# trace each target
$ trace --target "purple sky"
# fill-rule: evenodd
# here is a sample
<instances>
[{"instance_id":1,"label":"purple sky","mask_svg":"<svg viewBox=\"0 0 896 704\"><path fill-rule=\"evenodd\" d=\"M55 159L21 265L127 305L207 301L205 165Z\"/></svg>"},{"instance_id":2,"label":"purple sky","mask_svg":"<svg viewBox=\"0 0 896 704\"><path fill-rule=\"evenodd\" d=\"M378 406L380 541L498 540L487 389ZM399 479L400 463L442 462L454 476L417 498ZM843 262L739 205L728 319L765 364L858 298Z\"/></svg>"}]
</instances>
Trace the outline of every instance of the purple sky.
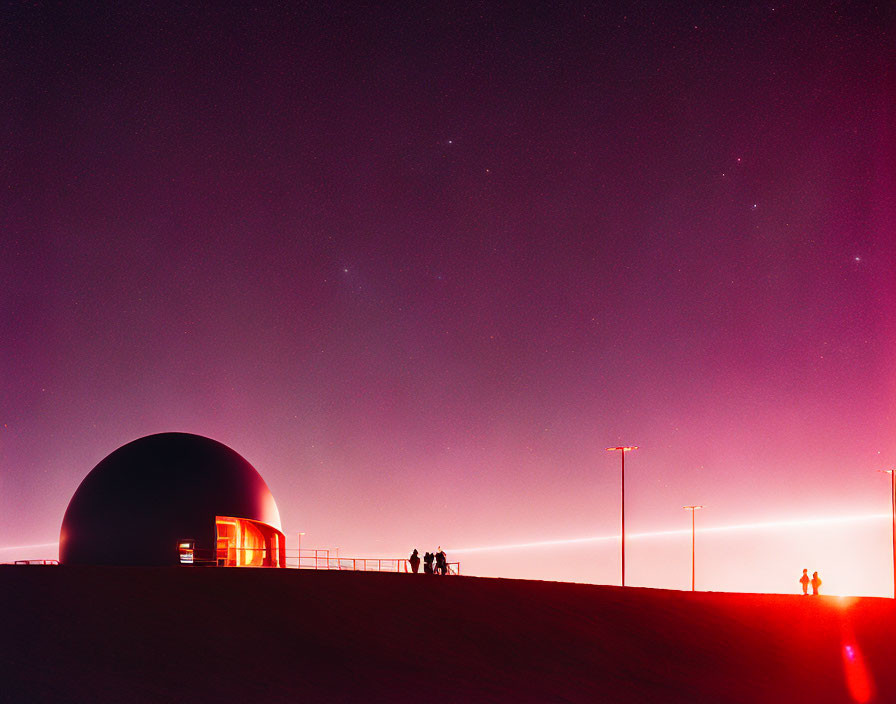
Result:
<instances>
[{"instance_id":1,"label":"purple sky","mask_svg":"<svg viewBox=\"0 0 896 704\"><path fill-rule=\"evenodd\" d=\"M341 555L403 555L412 548L471 547L617 534L619 526L619 460L606 445L640 444L627 463L627 527L631 532L689 528L682 504L707 503L697 521L713 526L808 517L888 513L888 479L874 470L896 465L896 126L892 3L632 3L627 6L528 10L426 3L405 9L294 8L292 3L237 10L151 3L137 11L16 3L3 11L0 190L0 547L55 541L67 502L89 469L118 446L149 433L173 430L206 434L235 448L260 470L277 499L291 548L301 530L307 547L340 546ZM707 535L701 577L705 588L792 590L803 566L819 570L832 591L884 594L892 588L888 521ZM609 541L563 547L448 555L470 573L608 582L618 580L618 545ZM690 581L688 536L632 541L629 583L682 588Z\"/></svg>"}]
</instances>

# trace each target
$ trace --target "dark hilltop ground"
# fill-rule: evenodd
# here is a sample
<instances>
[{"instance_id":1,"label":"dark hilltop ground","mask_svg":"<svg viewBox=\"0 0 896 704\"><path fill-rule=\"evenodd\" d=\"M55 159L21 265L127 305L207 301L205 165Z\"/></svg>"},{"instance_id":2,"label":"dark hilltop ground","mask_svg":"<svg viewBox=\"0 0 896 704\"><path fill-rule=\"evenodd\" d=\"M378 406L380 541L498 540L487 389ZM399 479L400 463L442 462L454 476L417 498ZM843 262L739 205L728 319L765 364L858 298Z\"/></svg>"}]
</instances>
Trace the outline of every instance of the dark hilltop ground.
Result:
<instances>
[{"instance_id":1,"label":"dark hilltop ground","mask_svg":"<svg viewBox=\"0 0 896 704\"><path fill-rule=\"evenodd\" d=\"M0 629L0 700L7 702L676 702L701 703L896 702L896 652L893 648L896 603L888 599L701 593L532 581L376 573L198 568L97 568L1 566L0 597L6 610Z\"/></svg>"}]
</instances>

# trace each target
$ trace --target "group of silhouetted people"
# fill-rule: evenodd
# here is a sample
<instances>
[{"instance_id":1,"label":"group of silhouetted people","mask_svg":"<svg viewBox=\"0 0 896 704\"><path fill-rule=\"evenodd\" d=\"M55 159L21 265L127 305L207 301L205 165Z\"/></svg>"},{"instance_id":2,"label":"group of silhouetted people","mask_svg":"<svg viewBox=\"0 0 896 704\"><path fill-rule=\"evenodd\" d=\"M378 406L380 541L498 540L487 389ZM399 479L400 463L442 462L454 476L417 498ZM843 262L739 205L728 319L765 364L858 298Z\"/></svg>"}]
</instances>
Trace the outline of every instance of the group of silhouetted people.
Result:
<instances>
[{"instance_id":1,"label":"group of silhouetted people","mask_svg":"<svg viewBox=\"0 0 896 704\"><path fill-rule=\"evenodd\" d=\"M446 553L439 547L437 553L425 552L423 560L425 574L431 574L448 575L448 566ZM414 549L408 561L410 563L413 573L418 573L421 560L417 549Z\"/></svg>"},{"instance_id":2,"label":"group of silhouetted people","mask_svg":"<svg viewBox=\"0 0 896 704\"><path fill-rule=\"evenodd\" d=\"M822 585L822 581L817 571L813 572L812 579L809 578L807 569L803 569L801 578L799 580L802 586L802 591L803 595L807 595L809 586L811 583L812 591L812 595L818 595L820 586Z\"/></svg>"}]
</instances>

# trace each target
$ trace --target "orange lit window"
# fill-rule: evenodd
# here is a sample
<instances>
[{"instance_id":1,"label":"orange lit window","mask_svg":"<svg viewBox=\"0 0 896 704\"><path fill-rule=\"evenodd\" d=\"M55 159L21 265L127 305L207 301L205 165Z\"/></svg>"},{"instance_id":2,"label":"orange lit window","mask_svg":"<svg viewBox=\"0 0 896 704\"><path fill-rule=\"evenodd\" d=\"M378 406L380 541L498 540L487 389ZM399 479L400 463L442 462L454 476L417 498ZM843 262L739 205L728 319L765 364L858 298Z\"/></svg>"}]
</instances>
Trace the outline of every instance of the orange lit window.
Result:
<instances>
[{"instance_id":1,"label":"orange lit window","mask_svg":"<svg viewBox=\"0 0 896 704\"><path fill-rule=\"evenodd\" d=\"M263 566L266 555L265 542L264 537L258 527L252 523L246 521L240 524L242 541L238 549L238 561L241 566Z\"/></svg>"},{"instance_id":2,"label":"orange lit window","mask_svg":"<svg viewBox=\"0 0 896 704\"><path fill-rule=\"evenodd\" d=\"M217 560L219 565L244 567L253 566L281 566L282 555L281 548L282 534L272 527L260 522L239 518L217 516L216 520L217 534Z\"/></svg>"},{"instance_id":3,"label":"orange lit window","mask_svg":"<svg viewBox=\"0 0 896 704\"><path fill-rule=\"evenodd\" d=\"M217 537L217 556L218 564L222 566L237 566L237 540L239 532L237 519L216 517Z\"/></svg>"}]
</instances>

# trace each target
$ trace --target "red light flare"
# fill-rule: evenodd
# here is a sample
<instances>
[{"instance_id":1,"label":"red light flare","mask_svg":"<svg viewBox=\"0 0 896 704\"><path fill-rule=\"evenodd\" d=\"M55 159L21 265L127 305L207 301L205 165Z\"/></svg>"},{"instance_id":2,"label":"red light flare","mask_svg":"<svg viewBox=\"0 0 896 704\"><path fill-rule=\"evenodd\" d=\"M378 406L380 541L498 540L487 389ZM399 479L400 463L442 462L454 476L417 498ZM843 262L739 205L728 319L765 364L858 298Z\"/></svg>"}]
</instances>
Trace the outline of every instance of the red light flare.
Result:
<instances>
[{"instance_id":1,"label":"red light flare","mask_svg":"<svg viewBox=\"0 0 896 704\"><path fill-rule=\"evenodd\" d=\"M858 645L852 628L844 618L841 648L841 656L844 673L844 680L851 699L857 704L865 704L875 697L875 689L874 682L861 650Z\"/></svg>"},{"instance_id":2,"label":"red light flare","mask_svg":"<svg viewBox=\"0 0 896 704\"><path fill-rule=\"evenodd\" d=\"M849 700L858 704L866 704L876 698L877 693L871 671L859 645L852 623L852 616L850 609L856 600L848 597L839 597L841 610L839 619L840 625L840 660L843 665L843 682L849 695Z\"/></svg>"}]
</instances>

